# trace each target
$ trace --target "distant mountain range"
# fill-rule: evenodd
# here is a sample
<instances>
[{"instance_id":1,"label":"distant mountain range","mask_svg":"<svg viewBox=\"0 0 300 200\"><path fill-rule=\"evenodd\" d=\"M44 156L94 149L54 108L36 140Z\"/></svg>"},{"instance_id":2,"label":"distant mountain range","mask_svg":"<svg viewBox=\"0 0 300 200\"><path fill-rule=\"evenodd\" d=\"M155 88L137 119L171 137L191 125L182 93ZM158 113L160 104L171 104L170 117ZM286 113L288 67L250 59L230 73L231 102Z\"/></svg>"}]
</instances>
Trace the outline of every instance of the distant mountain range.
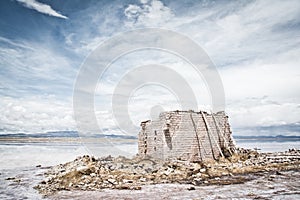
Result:
<instances>
[{"instance_id":1,"label":"distant mountain range","mask_svg":"<svg viewBox=\"0 0 300 200\"><path fill-rule=\"evenodd\" d=\"M63 137L61 138L70 137L79 137L79 135L77 131L61 131L57 132L53 132L39 133L27 134L23 133L9 134L0 134L0 138L25 138L29 137L34 138L46 138ZM283 135L269 136L263 136L265 135L259 136L250 136L252 135L246 136L242 136L238 135L233 137L235 138L233 139L240 140L264 140L264 141L268 140L272 140L272 141L276 140L280 140L280 141L284 140L295 141L299 141L300 143L300 136L287 136ZM137 136L122 135L108 134L98 134L94 133L96 134L91 134L87 135L87 137L96 138L111 138L130 139L137 139Z\"/></svg>"},{"instance_id":2,"label":"distant mountain range","mask_svg":"<svg viewBox=\"0 0 300 200\"><path fill-rule=\"evenodd\" d=\"M13 138L11 137L20 138L24 138L28 137L35 138L45 138L64 137L62 138L69 137L79 137L79 135L77 131L60 131L58 132L53 132L39 133L27 134L23 133L7 134L0 134L0 138ZM108 134L88 134L87 137L98 138L112 138L131 139L137 139L137 137L135 136L122 135Z\"/></svg>"},{"instance_id":3,"label":"distant mountain range","mask_svg":"<svg viewBox=\"0 0 300 200\"><path fill-rule=\"evenodd\" d=\"M274 137L281 136L285 137L286 136L300 136L300 122L298 122L296 123L285 124L279 125L262 126L246 127L238 127L232 128L233 130L233 134L239 136L251 136L251 137L255 135L256 136L263 136L261 137L267 136ZM277 133L276 135L273 133Z\"/></svg>"},{"instance_id":4,"label":"distant mountain range","mask_svg":"<svg viewBox=\"0 0 300 200\"><path fill-rule=\"evenodd\" d=\"M300 142L300 136L287 136L281 135L278 135L274 136L234 136L234 139L238 140L249 141L259 140L260 141L291 141Z\"/></svg>"}]
</instances>

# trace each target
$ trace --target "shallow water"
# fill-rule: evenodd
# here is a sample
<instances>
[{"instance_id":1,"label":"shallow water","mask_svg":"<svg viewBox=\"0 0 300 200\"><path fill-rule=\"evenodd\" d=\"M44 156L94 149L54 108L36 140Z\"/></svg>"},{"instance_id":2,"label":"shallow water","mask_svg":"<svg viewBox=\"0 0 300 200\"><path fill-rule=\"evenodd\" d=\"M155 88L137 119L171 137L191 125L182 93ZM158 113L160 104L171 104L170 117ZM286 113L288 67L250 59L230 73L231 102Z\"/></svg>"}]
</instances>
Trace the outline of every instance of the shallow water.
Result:
<instances>
[{"instance_id":1,"label":"shallow water","mask_svg":"<svg viewBox=\"0 0 300 200\"><path fill-rule=\"evenodd\" d=\"M7 169L13 169L17 167L33 167L37 165L48 166L55 165L69 161L73 160L77 157L86 154L92 154L96 156L102 156L111 155L115 156L120 154L130 156L135 155L137 151L137 143L124 143L116 144L116 146L113 146L105 144L94 144L88 147L82 144L56 143L50 143L52 142L44 143L9 143L0 143L0 170Z\"/></svg>"},{"instance_id":2,"label":"shallow water","mask_svg":"<svg viewBox=\"0 0 300 200\"><path fill-rule=\"evenodd\" d=\"M74 160L76 157L91 153L87 147L81 144L71 144L66 142L54 143L50 142L44 143L39 143L37 142L31 143L27 141L23 143L10 142L4 142L0 143L0 199L39 199L43 198L32 188L43 179L43 173L46 169L42 168L44 167L51 166ZM117 151L113 149L111 145L103 144L99 145L99 144L92 146L94 151L97 151L98 156L112 155L117 156L113 153L120 153L124 155L133 155L136 153L137 149L136 143L122 143L117 146ZM5 180L8 178L16 178L13 180ZM42 167L35 167L41 165Z\"/></svg>"},{"instance_id":3,"label":"shallow water","mask_svg":"<svg viewBox=\"0 0 300 200\"><path fill-rule=\"evenodd\" d=\"M47 169L38 169L34 167L14 167L16 168L12 169L1 170L0 179L0 199L6 200L19 199L39 199L43 198L41 196L33 187L34 186L43 179L43 172ZM8 178L16 178L12 180L5 180Z\"/></svg>"},{"instance_id":4,"label":"shallow water","mask_svg":"<svg viewBox=\"0 0 300 200\"><path fill-rule=\"evenodd\" d=\"M279 152L286 151L293 148L296 149L300 149L300 141L273 141L255 140L236 140L236 142L237 146L245 148L249 148L252 149L257 148L259 152Z\"/></svg>"},{"instance_id":5,"label":"shallow water","mask_svg":"<svg viewBox=\"0 0 300 200\"><path fill-rule=\"evenodd\" d=\"M110 144L91 144L87 146L79 143L74 144L67 142L61 142L57 143L53 142L27 142L24 143L20 142L0 142L0 199L39 199L43 198L32 188L37 183L43 179L42 175L45 170L44 167L55 165L73 160L78 156L86 154L93 152L97 153L97 156L114 155L120 154L128 156L134 156L137 152L137 143L131 142L132 143L125 142ZM238 146L246 148L260 148L262 152L286 151L290 148L295 148L300 149L300 141L288 142L283 142L241 141L237 141ZM211 192L216 191L233 190L239 189L232 186L210 186L207 188L211 188ZM72 196L67 192L61 195L66 199L70 198L72 199L76 193ZM149 190L150 195L152 190L156 191L155 186L150 186L144 190ZM169 195L162 188L161 196ZM16 180L4 180L10 177L14 177ZM244 183L239 187L250 187L245 184ZM294 199L294 196L289 195L290 199ZM117 193L122 196L122 192L118 191ZM164 188L168 186L156 186ZM42 168L36 166L41 164ZM244 190L240 188L240 192L243 192ZM213 194L205 193L205 195L211 195ZM299 181L297 187L300 188ZM175 188L182 187L177 185ZM170 186L170 192L173 186ZM79 196L83 197L80 192ZM193 194L190 198L194 198ZM187 194L192 194L192 192ZM181 197L186 198L186 196Z\"/></svg>"}]
</instances>

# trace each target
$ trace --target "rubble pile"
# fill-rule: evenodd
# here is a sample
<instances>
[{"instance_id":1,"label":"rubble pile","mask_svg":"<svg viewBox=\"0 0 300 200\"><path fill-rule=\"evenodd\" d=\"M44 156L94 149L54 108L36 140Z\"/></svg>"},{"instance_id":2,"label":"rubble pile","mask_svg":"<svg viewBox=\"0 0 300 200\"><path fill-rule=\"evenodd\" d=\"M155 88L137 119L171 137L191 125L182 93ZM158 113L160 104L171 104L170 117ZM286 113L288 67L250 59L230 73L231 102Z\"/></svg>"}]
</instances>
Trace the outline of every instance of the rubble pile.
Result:
<instances>
[{"instance_id":1,"label":"rubble pile","mask_svg":"<svg viewBox=\"0 0 300 200\"><path fill-rule=\"evenodd\" d=\"M35 188L44 195L50 195L61 190L101 190L105 188L116 189L127 189L140 190L143 185L165 183L181 183L197 185L220 184L231 184L244 182L252 178L248 174L263 172L277 172L285 170L300 170L300 150L291 150L286 152L272 153L259 153L255 151L243 149L239 149L236 154L228 158L221 158L217 161L213 160L209 160L204 162L190 162L177 160L167 161L162 161L149 158L145 158L136 157L129 159L121 156L114 158L110 156L101 158L96 158L87 155L77 158L73 161L52 167L45 173L45 180L39 183Z\"/></svg>"}]
</instances>

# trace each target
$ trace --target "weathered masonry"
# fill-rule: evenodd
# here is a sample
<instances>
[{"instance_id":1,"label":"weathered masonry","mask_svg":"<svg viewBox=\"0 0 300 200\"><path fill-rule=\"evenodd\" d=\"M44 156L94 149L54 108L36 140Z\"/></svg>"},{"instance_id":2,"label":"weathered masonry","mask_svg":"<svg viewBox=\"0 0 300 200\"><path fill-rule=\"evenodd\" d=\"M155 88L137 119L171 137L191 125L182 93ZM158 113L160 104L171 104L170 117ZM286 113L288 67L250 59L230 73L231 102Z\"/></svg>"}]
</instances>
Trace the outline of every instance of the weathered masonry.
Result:
<instances>
[{"instance_id":1,"label":"weathered masonry","mask_svg":"<svg viewBox=\"0 0 300 200\"><path fill-rule=\"evenodd\" d=\"M230 156L235 151L235 147L227 117L224 112L213 113L211 114L202 111L198 112L190 111L172 111L170 112L164 112L160 114L158 120L151 121L149 120L141 123L141 129L139 136L138 150L140 156L149 156L163 160L170 159L176 159L192 161L201 161L207 159L217 159L223 156Z\"/></svg>"}]
</instances>

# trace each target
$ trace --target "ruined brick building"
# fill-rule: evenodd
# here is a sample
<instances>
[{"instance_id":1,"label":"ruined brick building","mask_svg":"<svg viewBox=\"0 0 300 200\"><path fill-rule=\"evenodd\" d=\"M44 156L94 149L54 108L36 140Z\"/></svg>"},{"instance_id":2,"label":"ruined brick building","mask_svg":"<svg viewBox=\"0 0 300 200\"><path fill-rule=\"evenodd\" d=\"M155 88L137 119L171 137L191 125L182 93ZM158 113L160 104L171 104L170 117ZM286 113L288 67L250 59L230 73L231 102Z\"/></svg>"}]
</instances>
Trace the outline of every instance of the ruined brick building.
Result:
<instances>
[{"instance_id":1,"label":"ruined brick building","mask_svg":"<svg viewBox=\"0 0 300 200\"><path fill-rule=\"evenodd\" d=\"M149 156L163 160L170 159L178 159L192 161L201 161L207 159L217 159L223 156L230 156L235 151L235 147L227 117L224 112L220 112L211 114L202 111L198 112L190 111L173 111L171 112L164 112L159 115L159 119L153 121L149 120L141 123L141 130L139 134L138 150L140 156Z\"/></svg>"}]
</instances>

